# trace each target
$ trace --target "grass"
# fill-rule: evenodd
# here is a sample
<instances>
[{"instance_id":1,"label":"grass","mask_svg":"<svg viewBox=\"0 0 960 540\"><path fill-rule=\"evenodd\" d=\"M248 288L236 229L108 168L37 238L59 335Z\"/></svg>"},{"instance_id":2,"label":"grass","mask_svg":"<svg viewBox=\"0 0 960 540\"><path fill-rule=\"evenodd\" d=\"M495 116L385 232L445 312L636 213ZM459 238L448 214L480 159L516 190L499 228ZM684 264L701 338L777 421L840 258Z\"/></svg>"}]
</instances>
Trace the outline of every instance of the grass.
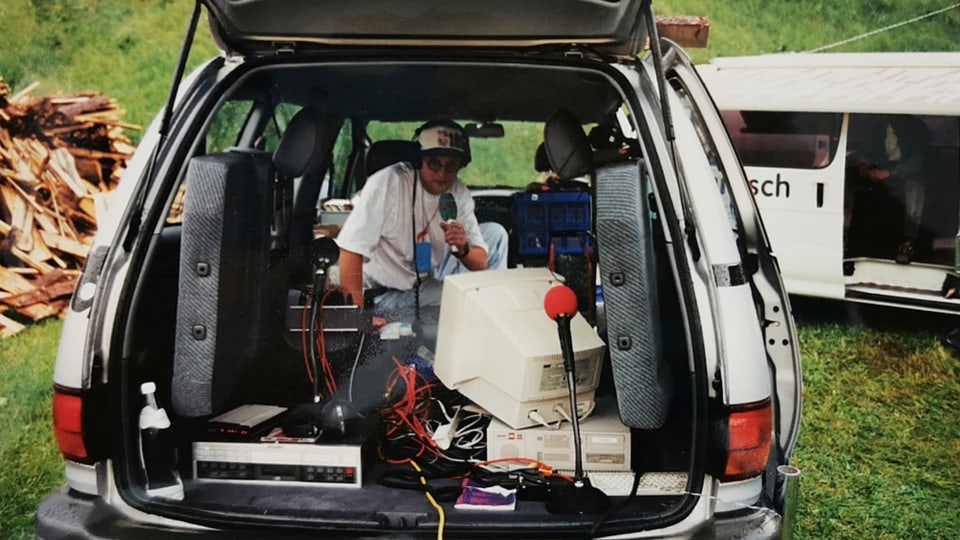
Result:
<instances>
[{"instance_id":1,"label":"grass","mask_svg":"<svg viewBox=\"0 0 960 540\"><path fill-rule=\"evenodd\" d=\"M0 340L0 406L0 538L25 538L32 535L33 514L42 497L64 482L62 462L53 436L51 414L53 363L62 323L55 320L30 327L14 337Z\"/></svg>"},{"instance_id":2,"label":"grass","mask_svg":"<svg viewBox=\"0 0 960 540\"><path fill-rule=\"evenodd\" d=\"M835 324L801 325L800 329L805 383L805 408L795 464L804 470L798 532L802 538L952 538L960 528L956 502L960 494L960 473L956 456L960 455L960 423L955 419L960 402L960 362L940 346L929 332L851 328Z\"/></svg>"},{"instance_id":3,"label":"grass","mask_svg":"<svg viewBox=\"0 0 960 540\"><path fill-rule=\"evenodd\" d=\"M4 28L0 35L0 74L15 92L34 82L41 83L32 95L67 94L90 91L99 92L116 99L128 112L125 121L146 127L166 99L193 4L183 0L8 0L0 1L0 20L4 21ZM204 21L198 27L198 42L193 48L189 65L193 67L217 52ZM131 136L138 141L138 133Z\"/></svg>"}]
</instances>

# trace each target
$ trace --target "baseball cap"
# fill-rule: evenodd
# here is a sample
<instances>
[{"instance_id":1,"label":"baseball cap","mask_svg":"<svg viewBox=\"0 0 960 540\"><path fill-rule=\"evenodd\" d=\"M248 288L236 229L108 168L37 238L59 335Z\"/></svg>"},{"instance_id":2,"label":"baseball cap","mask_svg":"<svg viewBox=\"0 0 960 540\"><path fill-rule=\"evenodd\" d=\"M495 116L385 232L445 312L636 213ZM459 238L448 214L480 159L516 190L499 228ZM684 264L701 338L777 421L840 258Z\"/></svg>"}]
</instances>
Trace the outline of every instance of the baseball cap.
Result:
<instances>
[{"instance_id":1,"label":"baseball cap","mask_svg":"<svg viewBox=\"0 0 960 540\"><path fill-rule=\"evenodd\" d=\"M417 140L420 146L421 155L442 155L460 158L466 162L468 154L466 137L462 128L453 121L429 121L417 130Z\"/></svg>"}]
</instances>

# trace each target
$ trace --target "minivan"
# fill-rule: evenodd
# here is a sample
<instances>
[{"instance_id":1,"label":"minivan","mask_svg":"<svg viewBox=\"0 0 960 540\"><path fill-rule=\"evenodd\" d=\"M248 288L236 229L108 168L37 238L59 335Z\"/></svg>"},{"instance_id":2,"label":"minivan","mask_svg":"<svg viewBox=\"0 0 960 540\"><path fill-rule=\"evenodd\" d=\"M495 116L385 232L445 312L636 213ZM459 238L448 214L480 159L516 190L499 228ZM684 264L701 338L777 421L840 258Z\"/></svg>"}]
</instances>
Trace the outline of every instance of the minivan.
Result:
<instances>
[{"instance_id":1,"label":"minivan","mask_svg":"<svg viewBox=\"0 0 960 540\"><path fill-rule=\"evenodd\" d=\"M182 63L168 104L145 133L96 237L64 325L54 376L53 427L65 464L65 485L42 502L36 513L38 538L467 537L782 537L792 530L800 471L790 463L799 430L802 390L797 336L788 299L749 186L717 111L682 48L659 36L650 2L639 0L566 0L488 3L201 0L196 7L181 57L185 59L202 12L222 52L181 81ZM350 305L337 290L336 237L367 180L383 167L422 159L411 139L415 127L437 117L457 121L468 135L472 161L460 174L472 193L477 221L499 223L510 237L506 269L464 273L445 279L438 320L399 318L375 325L370 310Z\"/></svg>"},{"instance_id":2,"label":"minivan","mask_svg":"<svg viewBox=\"0 0 960 540\"><path fill-rule=\"evenodd\" d=\"M780 262L786 288L792 294L847 301L857 305L875 305L948 314L960 314L958 245L960 206L960 96L955 90L960 83L960 53L803 53L717 58L697 67L719 107L750 182Z\"/></svg>"}]
</instances>

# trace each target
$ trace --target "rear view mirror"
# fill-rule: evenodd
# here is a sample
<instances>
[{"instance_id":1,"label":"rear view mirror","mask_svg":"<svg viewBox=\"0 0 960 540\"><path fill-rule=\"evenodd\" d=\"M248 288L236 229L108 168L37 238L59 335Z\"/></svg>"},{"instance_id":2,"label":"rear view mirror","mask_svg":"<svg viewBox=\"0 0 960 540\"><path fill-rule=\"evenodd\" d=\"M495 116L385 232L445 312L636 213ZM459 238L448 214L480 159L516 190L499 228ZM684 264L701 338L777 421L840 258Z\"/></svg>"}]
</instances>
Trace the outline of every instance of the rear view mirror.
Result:
<instances>
[{"instance_id":1,"label":"rear view mirror","mask_svg":"<svg viewBox=\"0 0 960 540\"><path fill-rule=\"evenodd\" d=\"M470 123L465 126L465 133L470 138L503 138L505 134L503 125L498 123Z\"/></svg>"}]
</instances>

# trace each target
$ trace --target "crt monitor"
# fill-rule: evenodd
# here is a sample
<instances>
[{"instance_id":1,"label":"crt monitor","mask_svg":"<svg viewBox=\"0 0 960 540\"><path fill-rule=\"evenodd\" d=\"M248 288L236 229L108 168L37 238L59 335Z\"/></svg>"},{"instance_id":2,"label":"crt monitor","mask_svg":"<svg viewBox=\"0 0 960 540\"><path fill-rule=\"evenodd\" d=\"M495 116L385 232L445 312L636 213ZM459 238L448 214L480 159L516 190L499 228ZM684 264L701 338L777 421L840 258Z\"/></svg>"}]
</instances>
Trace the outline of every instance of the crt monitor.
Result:
<instances>
[{"instance_id":1,"label":"crt monitor","mask_svg":"<svg viewBox=\"0 0 960 540\"><path fill-rule=\"evenodd\" d=\"M434 367L435 374L446 387L457 390L509 426L516 429L570 418L569 397L557 326L544 312L543 297L550 288L562 283L560 278L545 268L518 268L513 269L465 273L444 277ZM599 381L604 343L586 320L578 313L571 321L579 415L593 408L595 391Z\"/></svg>"}]
</instances>

